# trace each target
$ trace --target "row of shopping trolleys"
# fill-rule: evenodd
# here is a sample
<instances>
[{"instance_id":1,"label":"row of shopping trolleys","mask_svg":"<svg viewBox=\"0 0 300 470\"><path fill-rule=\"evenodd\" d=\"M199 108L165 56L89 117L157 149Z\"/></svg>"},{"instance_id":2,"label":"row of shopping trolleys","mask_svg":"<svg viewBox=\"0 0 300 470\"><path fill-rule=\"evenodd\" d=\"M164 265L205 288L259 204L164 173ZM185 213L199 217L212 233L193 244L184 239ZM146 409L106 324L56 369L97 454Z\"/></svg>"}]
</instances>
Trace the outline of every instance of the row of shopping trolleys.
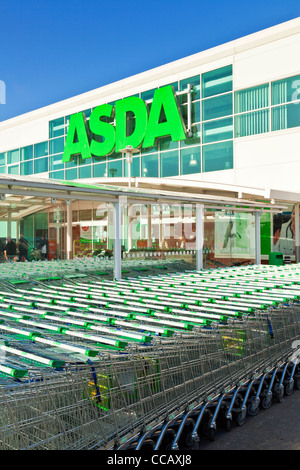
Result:
<instances>
[{"instance_id":1,"label":"row of shopping trolleys","mask_svg":"<svg viewBox=\"0 0 300 470\"><path fill-rule=\"evenodd\" d=\"M2 360L0 364L0 372L3 378L8 377L19 378L26 377L29 368L39 366L59 369L69 362L81 360L85 362L89 356L95 359L107 351L124 351L133 344L150 345L159 337L161 341L179 333L184 334L200 328L212 328L217 324L238 321L241 317L251 315L255 312L259 312L263 315L271 308L298 302L300 298L299 264L281 267L265 266L253 266L207 271L179 273L170 275L133 278L120 281L101 281L89 280L89 275L70 281L62 279L60 285L48 283L35 283L30 289L16 288L0 292L0 319Z\"/></svg>"}]
</instances>

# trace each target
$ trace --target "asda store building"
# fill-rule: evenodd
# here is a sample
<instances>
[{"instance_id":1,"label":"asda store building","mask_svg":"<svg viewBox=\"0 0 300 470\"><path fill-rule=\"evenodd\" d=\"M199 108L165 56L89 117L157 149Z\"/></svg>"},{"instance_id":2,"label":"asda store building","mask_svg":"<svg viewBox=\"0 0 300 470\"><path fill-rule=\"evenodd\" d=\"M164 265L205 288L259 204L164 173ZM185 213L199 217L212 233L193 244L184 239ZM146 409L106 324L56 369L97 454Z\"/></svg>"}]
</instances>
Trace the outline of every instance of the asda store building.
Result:
<instances>
[{"instance_id":1,"label":"asda store building","mask_svg":"<svg viewBox=\"0 0 300 470\"><path fill-rule=\"evenodd\" d=\"M103 87L0 123L0 172L5 175L27 177L33 176L53 180L79 181L83 183L121 185L152 184L158 191L163 187L175 187L198 193L208 183L224 185L239 193L239 188L252 187L271 200L271 190L277 190L285 197L272 202L286 204L282 214L263 214L261 220L261 241L262 255L268 257L271 251L280 251L296 260L299 234L298 177L300 170L300 18L279 25ZM193 243L194 237L176 233L177 222L185 218L183 210L151 205L151 209L133 204L124 216L123 252L142 249L180 250ZM231 263L237 259L253 259L252 234L254 225L251 213L234 210L220 213L212 208L205 212L204 249L219 262ZM72 208L72 236L73 256L81 253L90 254L104 246L110 250L108 213L107 206L100 209L82 201ZM43 234L50 239L54 238L49 229L62 230L55 247L64 245L64 209L52 205L51 208L17 213L10 207L10 215L2 214L2 237L9 232L17 238L21 228L33 244ZM156 217L158 222L150 232L148 221ZM170 231L163 234L164 218L169 221ZM187 217L192 220L195 216L193 207ZM227 244L223 239L228 228Z\"/></svg>"}]
</instances>

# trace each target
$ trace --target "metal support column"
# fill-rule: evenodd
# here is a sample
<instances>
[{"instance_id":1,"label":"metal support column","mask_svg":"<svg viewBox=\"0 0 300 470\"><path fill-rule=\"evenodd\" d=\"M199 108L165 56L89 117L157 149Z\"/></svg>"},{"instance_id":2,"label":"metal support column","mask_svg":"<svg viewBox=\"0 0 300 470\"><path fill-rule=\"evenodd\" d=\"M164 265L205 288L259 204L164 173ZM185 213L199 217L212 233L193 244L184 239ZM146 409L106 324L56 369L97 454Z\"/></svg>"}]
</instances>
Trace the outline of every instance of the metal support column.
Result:
<instances>
[{"instance_id":1,"label":"metal support column","mask_svg":"<svg viewBox=\"0 0 300 470\"><path fill-rule=\"evenodd\" d=\"M12 233L11 228L11 210L9 207L7 217L7 237L11 238L11 231Z\"/></svg>"},{"instance_id":2,"label":"metal support column","mask_svg":"<svg viewBox=\"0 0 300 470\"><path fill-rule=\"evenodd\" d=\"M149 203L147 207L147 247L150 248L152 247L152 211L152 207L150 203Z\"/></svg>"},{"instance_id":3,"label":"metal support column","mask_svg":"<svg viewBox=\"0 0 300 470\"><path fill-rule=\"evenodd\" d=\"M67 258L68 260L72 259L72 207L70 203L66 203L66 250Z\"/></svg>"},{"instance_id":4,"label":"metal support column","mask_svg":"<svg viewBox=\"0 0 300 470\"><path fill-rule=\"evenodd\" d=\"M295 257L296 263L299 263L300 261L300 229L299 210L299 203L295 205Z\"/></svg>"},{"instance_id":5,"label":"metal support column","mask_svg":"<svg viewBox=\"0 0 300 470\"><path fill-rule=\"evenodd\" d=\"M203 269L203 248L204 226L204 206L201 204L197 204L196 207L196 270L198 271L202 269Z\"/></svg>"},{"instance_id":6,"label":"metal support column","mask_svg":"<svg viewBox=\"0 0 300 470\"><path fill-rule=\"evenodd\" d=\"M114 228L114 277L117 281L121 279L121 207L119 199L118 201L113 204L114 211L113 209L114 218L113 222Z\"/></svg>"},{"instance_id":7,"label":"metal support column","mask_svg":"<svg viewBox=\"0 0 300 470\"><path fill-rule=\"evenodd\" d=\"M261 248L260 229L260 217L261 213L258 211L256 211L255 214L255 262L257 265L261 264Z\"/></svg>"}]
</instances>

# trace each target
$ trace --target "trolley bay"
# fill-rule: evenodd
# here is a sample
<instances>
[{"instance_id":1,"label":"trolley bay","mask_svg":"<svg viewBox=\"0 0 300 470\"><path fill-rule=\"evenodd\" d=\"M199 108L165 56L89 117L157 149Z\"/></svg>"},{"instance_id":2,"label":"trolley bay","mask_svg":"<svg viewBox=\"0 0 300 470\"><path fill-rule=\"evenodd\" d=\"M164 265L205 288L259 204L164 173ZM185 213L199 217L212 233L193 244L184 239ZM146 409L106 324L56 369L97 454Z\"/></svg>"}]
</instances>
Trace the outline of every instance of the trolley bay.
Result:
<instances>
[{"instance_id":1,"label":"trolley bay","mask_svg":"<svg viewBox=\"0 0 300 470\"><path fill-rule=\"evenodd\" d=\"M171 263L163 275L133 276L117 281L105 278L105 270L97 259L45 262L4 264L0 276L0 449L5 450L162 450L200 449L204 439L214 440L219 430L230 431L233 426L243 427L249 417L280 403L300 387L299 347L300 343L300 265L250 265L220 269L178 272Z\"/></svg>"}]
</instances>

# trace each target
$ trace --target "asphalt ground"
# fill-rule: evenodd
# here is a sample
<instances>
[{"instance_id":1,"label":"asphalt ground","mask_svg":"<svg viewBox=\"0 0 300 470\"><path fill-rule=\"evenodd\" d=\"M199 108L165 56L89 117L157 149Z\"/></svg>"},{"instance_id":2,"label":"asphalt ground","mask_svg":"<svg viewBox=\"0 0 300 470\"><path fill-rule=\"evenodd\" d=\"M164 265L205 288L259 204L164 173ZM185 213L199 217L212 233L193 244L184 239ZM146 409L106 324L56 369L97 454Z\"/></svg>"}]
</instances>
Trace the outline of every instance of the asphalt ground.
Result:
<instances>
[{"instance_id":1,"label":"asphalt ground","mask_svg":"<svg viewBox=\"0 0 300 470\"><path fill-rule=\"evenodd\" d=\"M273 403L270 409L266 410L261 409L258 415L254 417L247 416L245 424L239 427L233 423L230 433L224 430L217 429L216 438L214 442L202 439L200 445L200 450L214 451L217 450L283 450L300 450L300 390L295 390L291 396L285 397L283 403Z\"/></svg>"}]
</instances>

